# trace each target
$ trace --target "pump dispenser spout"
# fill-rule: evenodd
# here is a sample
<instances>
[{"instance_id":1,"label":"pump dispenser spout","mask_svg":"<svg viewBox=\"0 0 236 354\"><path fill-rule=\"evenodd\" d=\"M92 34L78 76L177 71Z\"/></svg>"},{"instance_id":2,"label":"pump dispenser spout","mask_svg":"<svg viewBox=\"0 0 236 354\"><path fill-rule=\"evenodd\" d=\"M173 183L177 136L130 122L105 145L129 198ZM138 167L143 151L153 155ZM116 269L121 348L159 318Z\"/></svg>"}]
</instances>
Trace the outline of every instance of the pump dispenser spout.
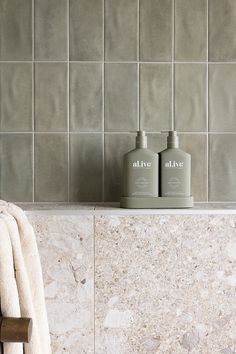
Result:
<instances>
[{"instance_id":1,"label":"pump dispenser spout","mask_svg":"<svg viewBox=\"0 0 236 354\"><path fill-rule=\"evenodd\" d=\"M167 137L167 148L179 148L179 138L177 134L177 131L173 131L175 130L171 131L162 131L162 133L166 133L168 134Z\"/></svg>"},{"instance_id":2,"label":"pump dispenser spout","mask_svg":"<svg viewBox=\"0 0 236 354\"><path fill-rule=\"evenodd\" d=\"M139 131L137 132L136 141L136 148L147 148L147 137L145 131Z\"/></svg>"}]
</instances>

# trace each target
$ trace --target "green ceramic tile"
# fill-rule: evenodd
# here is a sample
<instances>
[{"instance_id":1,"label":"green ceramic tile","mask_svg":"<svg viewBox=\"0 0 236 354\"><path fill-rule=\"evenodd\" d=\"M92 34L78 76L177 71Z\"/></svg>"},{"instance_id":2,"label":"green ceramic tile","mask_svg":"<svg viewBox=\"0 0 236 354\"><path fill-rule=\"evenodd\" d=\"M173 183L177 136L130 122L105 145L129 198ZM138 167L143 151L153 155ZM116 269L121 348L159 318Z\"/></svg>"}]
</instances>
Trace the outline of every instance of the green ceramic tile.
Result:
<instances>
[{"instance_id":1,"label":"green ceramic tile","mask_svg":"<svg viewBox=\"0 0 236 354\"><path fill-rule=\"evenodd\" d=\"M0 131L11 131L15 132L20 131L32 131L32 65L24 63L0 63Z\"/></svg>"},{"instance_id":2,"label":"green ceramic tile","mask_svg":"<svg viewBox=\"0 0 236 354\"><path fill-rule=\"evenodd\" d=\"M175 60L180 61L206 61L207 57L207 0L176 0L175 3Z\"/></svg>"},{"instance_id":3,"label":"green ceramic tile","mask_svg":"<svg viewBox=\"0 0 236 354\"><path fill-rule=\"evenodd\" d=\"M36 134L35 137L35 202L64 202L68 200L68 141L67 134Z\"/></svg>"},{"instance_id":4,"label":"green ceramic tile","mask_svg":"<svg viewBox=\"0 0 236 354\"><path fill-rule=\"evenodd\" d=\"M68 57L67 30L68 25L67 21L68 17L67 5L67 1L63 0L35 0L35 60L67 60Z\"/></svg>"},{"instance_id":5,"label":"green ceramic tile","mask_svg":"<svg viewBox=\"0 0 236 354\"><path fill-rule=\"evenodd\" d=\"M130 131L137 130L137 64L106 64L105 67L105 131Z\"/></svg>"},{"instance_id":6,"label":"green ceramic tile","mask_svg":"<svg viewBox=\"0 0 236 354\"><path fill-rule=\"evenodd\" d=\"M176 64L175 67L175 127L177 131L186 131L190 132L195 131L206 131L207 120L206 115L206 95L207 69L205 64Z\"/></svg>"},{"instance_id":7,"label":"green ceramic tile","mask_svg":"<svg viewBox=\"0 0 236 354\"><path fill-rule=\"evenodd\" d=\"M171 129L171 123L172 119L171 115L172 89L172 83L171 64L141 64L140 67L140 115L141 125L142 129L149 131L158 131L167 130Z\"/></svg>"},{"instance_id":8,"label":"green ceramic tile","mask_svg":"<svg viewBox=\"0 0 236 354\"><path fill-rule=\"evenodd\" d=\"M70 131L102 131L103 108L102 107L103 101L102 96L103 92L102 85L102 77L103 73L102 68L102 64L86 63L76 63L70 65Z\"/></svg>"},{"instance_id":9,"label":"green ceramic tile","mask_svg":"<svg viewBox=\"0 0 236 354\"><path fill-rule=\"evenodd\" d=\"M236 23L235 19L236 17L236 0L209 0L209 60L214 61L236 61Z\"/></svg>"},{"instance_id":10,"label":"green ceramic tile","mask_svg":"<svg viewBox=\"0 0 236 354\"><path fill-rule=\"evenodd\" d=\"M93 60L97 61L103 59L103 0L70 0L70 59L76 61L80 61Z\"/></svg>"},{"instance_id":11,"label":"green ceramic tile","mask_svg":"<svg viewBox=\"0 0 236 354\"><path fill-rule=\"evenodd\" d=\"M102 134L71 134L70 139L70 201L77 202L97 202L102 201L102 168L103 164L102 160L103 154L103 141Z\"/></svg>"},{"instance_id":12,"label":"green ceramic tile","mask_svg":"<svg viewBox=\"0 0 236 354\"><path fill-rule=\"evenodd\" d=\"M236 132L235 106L236 98L236 64L212 64L209 68L209 123L210 131L219 132Z\"/></svg>"},{"instance_id":13,"label":"green ceramic tile","mask_svg":"<svg viewBox=\"0 0 236 354\"><path fill-rule=\"evenodd\" d=\"M179 138L180 140L180 148L187 152L191 154L191 167L192 167L191 171L192 177L191 181L192 187L192 194L195 201L207 201L207 136L204 134L181 134Z\"/></svg>"},{"instance_id":14,"label":"green ceramic tile","mask_svg":"<svg viewBox=\"0 0 236 354\"><path fill-rule=\"evenodd\" d=\"M105 201L119 201L121 195L122 175L122 169L123 155L135 147L135 135L129 134L105 134L105 168L104 172L105 182Z\"/></svg>"},{"instance_id":15,"label":"green ceramic tile","mask_svg":"<svg viewBox=\"0 0 236 354\"><path fill-rule=\"evenodd\" d=\"M143 61L170 61L172 56L172 0L140 0L140 59Z\"/></svg>"},{"instance_id":16,"label":"green ceramic tile","mask_svg":"<svg viewBox=\"0 0 236 354\"><path fill-rule=\"evenodd\" d=\"M235 202L236 198L235 180L236 172L236 135L232 134L212 134L209 138L209 201L231 201Z\"/></svg>"},{"instance_id":17,"label":"green ceramic tile","mask_svg":"<svg viewBox=\"0 0 236 354\"><path fill-rule=\"evenodd\" d=\"M0 60L4 61L31 60L32 58L32 0L0 0Z\"/></svg>"},{"instance_id":18,"label":"green ceramic tile","mask_svg":"<svg viewBox=\"0 0 236 354\"><path fill-rule=\"evenodd\" d=\"M1 189L0 187L1 198L8 201L19 202L32 202L33 194L33 185L32 178L33 174L32 141L32 134L0 134L0 159Z\"/></svg>"},{"instance_id":19,"label":"green ceramic tile","mask_svg":"<svg viewBox=\"0 0 236 354\"><path fill-rule=\"evenodd\" d=\"M105 54L106 60L111 61L133 61L137 60L137 18L138 14L137 9L138 4L137 0L105 0Z\"/></svg>"},{"instance_id":20,"label":"green ceramic tile","mask_svg":"<svg viewBox=\"0 0 236 354\"><path fill-rule=\"evenodd\" d=\"M35 131L67 131L67 63L39 63L35 65Z\"/></svg>"}]
</instances>

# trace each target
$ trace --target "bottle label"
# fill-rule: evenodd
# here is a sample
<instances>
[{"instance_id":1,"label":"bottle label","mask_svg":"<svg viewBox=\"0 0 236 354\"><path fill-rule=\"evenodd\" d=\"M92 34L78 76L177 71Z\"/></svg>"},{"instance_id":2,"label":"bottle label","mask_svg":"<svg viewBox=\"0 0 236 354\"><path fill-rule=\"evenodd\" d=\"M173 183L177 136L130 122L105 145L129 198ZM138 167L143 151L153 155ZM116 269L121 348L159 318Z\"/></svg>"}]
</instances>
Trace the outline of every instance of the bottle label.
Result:
<instances>
[{"instance_id":1,"label":"bottle label","mask_svg":"<svg viewBox=\"0 0 236 354\"><path fill-rule=\"evenodd\" d=\"M150 161L146 161L140 160L142 161L137 160L137 161L132 162L132 167L135 168L141 168L150 169L152 167L152 163Z\"/></svg>"},{"instance_id":2,"label":"bottle label","mask_svg":"<svg viewBox=\"0 0 236 354\"><path fill-rule=\"evenodd\" d=\"M180 161L175 161L175 160L173 161L169 160L171 161L166 161L164 164L165 168L172 168L183 169L184 167L184 162Z\"/></svg>"}]
</instances>

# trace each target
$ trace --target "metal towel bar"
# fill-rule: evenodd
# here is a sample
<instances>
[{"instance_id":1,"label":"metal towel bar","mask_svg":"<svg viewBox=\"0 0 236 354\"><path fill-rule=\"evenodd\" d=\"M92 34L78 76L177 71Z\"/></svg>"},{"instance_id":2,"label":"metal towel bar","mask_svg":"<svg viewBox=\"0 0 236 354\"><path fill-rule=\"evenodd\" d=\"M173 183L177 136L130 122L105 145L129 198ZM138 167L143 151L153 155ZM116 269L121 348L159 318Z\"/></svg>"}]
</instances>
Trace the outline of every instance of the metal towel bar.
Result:
<instances>
[{"instance_id":1,"label":"metal towel bar","mask_svg":"<svg viewBox=\"0 0 236 354\"><path fill-rule=\"evenodd\" d=\"M32 331L32 319L28 318L14 318L0 317L0 342L10 342L29 343L29 340L30 342Z\"/></svg>"}]
</instances>

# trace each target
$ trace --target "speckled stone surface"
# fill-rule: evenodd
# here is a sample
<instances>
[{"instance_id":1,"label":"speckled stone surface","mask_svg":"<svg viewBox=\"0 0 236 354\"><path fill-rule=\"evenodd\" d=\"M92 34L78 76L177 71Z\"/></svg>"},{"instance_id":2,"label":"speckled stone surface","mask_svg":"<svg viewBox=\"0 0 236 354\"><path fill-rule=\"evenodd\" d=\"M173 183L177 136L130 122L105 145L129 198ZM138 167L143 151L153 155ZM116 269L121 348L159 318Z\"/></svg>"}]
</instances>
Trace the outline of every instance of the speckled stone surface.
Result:
<instances>
[{"instance_id":1,"label":"speckled stone surface","mask_svg":"<svg viewBox=\"0 0 236 354\"><path fill-rule=\"evenodd\" d=\"M96 259L95 266L96 293L95 302L96 318L95 322L96 334L95 354L144 354L148 353L169 354L232 354L236 353L236 216L186 216L100 216L95 218L95 255Z\"/></svg>"},{"instance_id":2,"label":"speckled stone surface","mask_svg":"<svg viewBox=\"0 0 236 354\"><path fill-rule=\"evenodd\" d=\"M52 344L52 348L53 354L90 354L94 353L94 285L94 280L93 229L93 216L29 216L29 219L34 228L37 238L43 271L46 298Z\"/></svg>"}]
</instances>

